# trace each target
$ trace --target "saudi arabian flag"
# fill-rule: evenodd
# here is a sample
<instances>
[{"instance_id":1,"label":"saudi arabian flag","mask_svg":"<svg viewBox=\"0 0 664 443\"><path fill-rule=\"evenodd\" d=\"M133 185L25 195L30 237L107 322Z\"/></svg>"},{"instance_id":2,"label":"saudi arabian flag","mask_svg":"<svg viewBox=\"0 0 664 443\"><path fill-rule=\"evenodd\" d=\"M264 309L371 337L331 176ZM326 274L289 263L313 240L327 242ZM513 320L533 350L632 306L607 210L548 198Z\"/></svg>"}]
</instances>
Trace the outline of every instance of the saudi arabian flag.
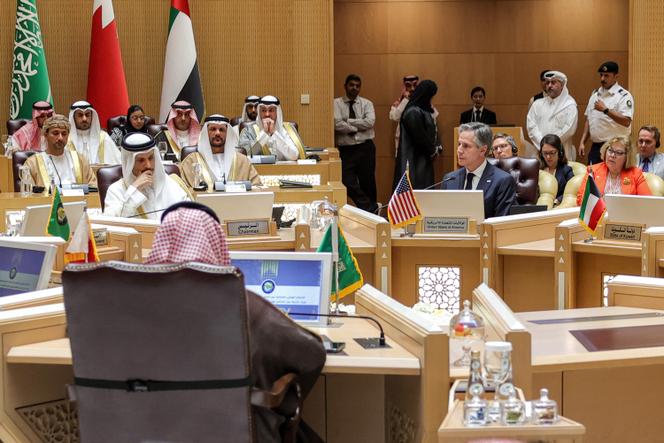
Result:
<instances>
[{"instance_id":1,"label":"saudi arabian flag","mask_svg":"<svg viewBox=\"0 0 664 443\"><path fill-rule=\"evenodd\" d=\"M53 196L50 214L46 230L46 234L63 238L65 241L69 241L70 237L70 226L62 202L58 188L54 186Z\"/></svg>"},{"instance_id":2,"label":"saudi arabian flag","mask_svg":"<svg viewBox=\"0 0 664 443\"><path fill-rule=\"evenodd\" d=\"M52 98L43 42L37 10L36 0L17 0L16 25L13 58L13 70L10 103L10 118L15 119L21 118L32 119L32 104L37 101L47 101L52 104Z\"/></svg>"},{"instance_id":3,"label":"saudi arabian flag","mask_svg":"<svg viewBox=\"0 0 664 443\"><path fill-rule=\"evenodd\" d=\"M356 260L345 238L342 229L333 222L326 231L316 252L332 252L334 256L335 250L338 250L338 265L339 299L340 299L362 287L363 283L363 277ZM332 277L331 294L334 294L336 290L336 283L334 275ZM336 234L333 229L337 230Z\"/></svg>"},{"instance_id":4,"label":"saudi arabian flag","mask_svg":"<svg viewBox=\"0 0 664 443\"><path fill-rule=\"evenodd\" d=\"M194 108L199 121L203 120L205 108L199 71L197 61L197 56L193 30L188 0L171 0L171 5L169 23L169 32L167 41L160 110L160 121L165 122L173 102L180 100L184 100L192 104Z\"/></svg>"}]
</instances>

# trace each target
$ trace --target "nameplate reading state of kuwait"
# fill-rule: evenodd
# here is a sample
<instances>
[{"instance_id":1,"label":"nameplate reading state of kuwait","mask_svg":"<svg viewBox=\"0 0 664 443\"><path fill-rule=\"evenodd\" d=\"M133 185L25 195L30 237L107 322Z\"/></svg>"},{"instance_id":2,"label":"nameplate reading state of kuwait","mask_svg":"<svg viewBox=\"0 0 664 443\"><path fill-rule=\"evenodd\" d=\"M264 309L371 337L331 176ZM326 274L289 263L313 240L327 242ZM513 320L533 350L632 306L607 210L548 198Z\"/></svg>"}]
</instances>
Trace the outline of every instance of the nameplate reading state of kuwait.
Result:
<instances>
[{"instance_id":1,"label":"nameplate reading state of kuwait","mask_svg":"<svg viewBox=\"0 0 664 443\"><path fill-rule=\"evenodd\" d=\"M604 230L604 239L619 240L640 241L643 227L638 225L634 225L618 224L606 223Z\"/></svg>"},{"instance_id":2,"label":"nameplate reading state of kuwait","mask_svg":"<svg viewBox=\"0 0 664 443\"><path fill-rule=\"evenodd\" d=\"M246 220L244 221L231 221L227 222L227 236L242 236L265 235L269 234L269 220Z\"/></svg>"},{"instance_id":3,"label":"nameplate reading state of kuwait","mask_svg":"<svg viewBox=\"0 0 664 443\"><path fill-rule=\"evenodd\" d=\"M468 231L468 217L424 217L423 222L423 232L428 233L464 233Z\"/></svg>"}]
</instances>

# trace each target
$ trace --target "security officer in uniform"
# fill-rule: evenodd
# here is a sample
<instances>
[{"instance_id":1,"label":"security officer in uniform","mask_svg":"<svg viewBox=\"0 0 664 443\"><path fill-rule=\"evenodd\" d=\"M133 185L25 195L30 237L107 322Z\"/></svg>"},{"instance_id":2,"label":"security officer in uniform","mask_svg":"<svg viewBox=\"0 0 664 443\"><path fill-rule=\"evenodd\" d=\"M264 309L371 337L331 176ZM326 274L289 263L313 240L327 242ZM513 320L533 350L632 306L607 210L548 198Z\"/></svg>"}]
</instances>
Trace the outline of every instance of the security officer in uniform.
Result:
<instances>
[{"instance_id":1,"label":"security officer in uniform","mask_svg":"<svg viewBox=\"0 0 664 443\"><path fill-rule=\"evenodd\" d=\"M599 70L601 87L592 92L585 112L586 121L582 137L579 146L579 156L585 156L585 143L589 135L592 143L588 158L588 164L601 163L600 148L609 139L619 136L630 137L632 119L634 111L634 104L632 95L617 82L619 68L618 64L612 61L608 61L600 65Z\"/></svg>"}]
</instances>

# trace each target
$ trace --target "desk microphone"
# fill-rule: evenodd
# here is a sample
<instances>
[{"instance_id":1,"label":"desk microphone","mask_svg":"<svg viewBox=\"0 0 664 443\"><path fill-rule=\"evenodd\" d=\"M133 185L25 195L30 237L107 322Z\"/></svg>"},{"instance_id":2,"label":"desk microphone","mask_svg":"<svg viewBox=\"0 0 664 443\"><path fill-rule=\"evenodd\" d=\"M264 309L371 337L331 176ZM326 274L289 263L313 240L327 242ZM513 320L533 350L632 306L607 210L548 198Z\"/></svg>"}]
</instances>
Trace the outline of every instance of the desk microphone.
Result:
<instances>
[{"instance_id":1,"label":"desk microphone","mask_svg":"<svg viewBox=\"0 0 664 443\"><path fill-rule=\"evenodd\" d=\"M131 218L142 217L142 216L151 214L165 211L165 210L169 208L166 208L162 209L144 212L135 214L127 217L125 218Z\"/></svg>"},{"instance_id":2,"label":"desk microphone","mask_svg":"<svg viewBox=\"0 0 664 443\"><path fill-rule=\"evenodd\" d=\"M445 178L444 179L425 188L422 190L429 190L437 187L441 185L441 184L451 180L455 178L452 176L449 177Z\"/></svg>"},{"instance_id":3,"label":"desk microphone","mask_svg":"<svg viewBox=\"0 0 664 443\"><path fill-rule=\"evenodd\" d=\"M373 317L361 315L349 315L333 314L311 313L290 312L290 311L286 313L290 316L297 316L326 317L331 318L354 319L363 319L371 321L375 323L380 330L380 334L378 340L378 347L387 347L383 329L380 323L375 319Z\"/></svg>"}]
</instances>

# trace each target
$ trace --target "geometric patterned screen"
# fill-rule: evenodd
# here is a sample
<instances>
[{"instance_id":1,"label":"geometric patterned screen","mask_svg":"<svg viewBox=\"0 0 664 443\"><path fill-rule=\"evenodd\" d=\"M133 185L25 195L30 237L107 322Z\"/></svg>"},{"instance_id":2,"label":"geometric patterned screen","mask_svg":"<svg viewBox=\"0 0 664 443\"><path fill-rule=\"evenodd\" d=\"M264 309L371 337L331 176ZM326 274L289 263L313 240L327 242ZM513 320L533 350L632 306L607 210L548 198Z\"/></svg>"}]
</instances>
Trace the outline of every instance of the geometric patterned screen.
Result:
<instances>
[{"instance_id":1,"label":"geometric patterned screen","mask_svg":"<svg viewBox=\"0 0 664 443\"><path fill-rule=\"evenodd\" d=\"M428 303L438 309L442 309L452 314L456 314L459 310L460 306L460 267L418 266L418 298L420 302Z\"/></svg>"}]
</instances>

